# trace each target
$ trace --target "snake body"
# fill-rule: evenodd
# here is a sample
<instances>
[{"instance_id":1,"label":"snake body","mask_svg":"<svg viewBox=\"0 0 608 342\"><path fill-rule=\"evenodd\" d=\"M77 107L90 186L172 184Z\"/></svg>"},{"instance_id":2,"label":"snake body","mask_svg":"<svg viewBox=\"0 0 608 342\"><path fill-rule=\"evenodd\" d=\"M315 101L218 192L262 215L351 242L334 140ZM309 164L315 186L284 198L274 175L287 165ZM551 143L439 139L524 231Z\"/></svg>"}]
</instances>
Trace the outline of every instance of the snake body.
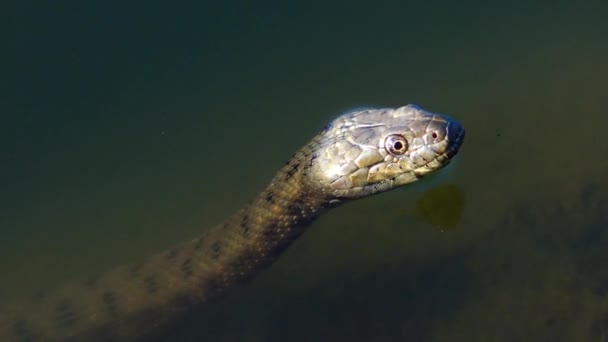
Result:
<instances>
[{"instance_id":1,"label":"snake body","mask_svg":"<svg viewBox=\"0 0 608 342\"><path fill-rule=\"evenodd\" d=\"M77 284L70 284L35 302L0 312L0 341L52 341L56 340L109 341L135 340L151 335L194 307L224 293L230 288L251 278L269 265L323 213L350 200L365 197L411 183L425 175L446 165L457 152L464 138L464 128L449 116L431 113L413 105L397 108L357 110L338 117L288 160L263 191L248 204L223 223L195 238L149 258L141 264L117 268L96 279Z\"/></svg>"}]
</instances>

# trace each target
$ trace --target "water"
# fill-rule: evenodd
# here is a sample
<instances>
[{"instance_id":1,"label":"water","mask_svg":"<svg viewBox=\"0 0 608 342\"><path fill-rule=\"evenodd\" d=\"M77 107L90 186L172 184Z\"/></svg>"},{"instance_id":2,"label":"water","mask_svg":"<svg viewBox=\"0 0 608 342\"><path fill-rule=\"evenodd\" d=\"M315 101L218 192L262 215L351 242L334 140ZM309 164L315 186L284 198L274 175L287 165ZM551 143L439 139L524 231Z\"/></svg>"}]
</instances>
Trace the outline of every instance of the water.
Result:
<instances>
[{"instance_id":1,"label":"water","mask_svg":"<svg viewBox=\"0 0 608 342\"><path fill-rule=\"evenodd\" d=\"M228 298L193 314L158 340L338 340L501 341L524 340L602 341L608 337L608 276L603 265L608 249L608 195L605 96L608 78L607 7L599 4L539 3L419 2L396 5L384 4L318 4L216 5L192 4L144 6L82 3L40 4L21 2L8 9L2 58L2 100L0 238L1 302L12 303L72 279L87 276L156 252L221 221L261 189L281 164L322 126L347 108L366 106L398 106L412 102L432 111L450 113L465 125L468 136L456 163L432 181L340 207L317 222L272 268ZM461 224L448 231L437 230L427 223L403 214L429 186L444 182L455 184L464 192L465 204Z\"/></svg>"}]
</instances>

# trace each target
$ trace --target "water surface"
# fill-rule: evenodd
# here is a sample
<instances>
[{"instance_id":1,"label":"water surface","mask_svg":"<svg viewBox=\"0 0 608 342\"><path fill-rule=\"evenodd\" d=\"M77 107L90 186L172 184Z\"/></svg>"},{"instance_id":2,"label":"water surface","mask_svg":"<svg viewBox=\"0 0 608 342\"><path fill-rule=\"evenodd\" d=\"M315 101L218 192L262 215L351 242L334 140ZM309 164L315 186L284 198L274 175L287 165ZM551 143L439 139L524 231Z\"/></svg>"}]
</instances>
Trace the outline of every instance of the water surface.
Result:
<instances>
[{"instance_id":1,"label":"water surface","mask_svg":"<svg viewBox=\"0 0 608 342\"><path fill-rule=\"evenodd\" d=\"M270 341L294 340L421 341L605 340L608 335L608 274L602 262L608 257L608 170L605 99L608 70L606 6L600 4L574 5L564 2L498 5L485 2L414 2L398 5L358 3L339 5L316 4L220 5L188 4L140 6L108 3L16 4L8 9L7 34L2 56L2 102L0 230L1 302L14 303L72 279L88 276L154 253L222 221L262 188L282 163L331 119L350 108L365 106L398 106L413 102L429 110L453 115L467 127L467 138L456 163L428 182L346 205L324 216L267 272L226 299L195 312L159 340ZM465 203L460 224L448 231L437 230L429 223L404 214L429 187L451 183L463 190Z\"/></svg>"}]
</instances>

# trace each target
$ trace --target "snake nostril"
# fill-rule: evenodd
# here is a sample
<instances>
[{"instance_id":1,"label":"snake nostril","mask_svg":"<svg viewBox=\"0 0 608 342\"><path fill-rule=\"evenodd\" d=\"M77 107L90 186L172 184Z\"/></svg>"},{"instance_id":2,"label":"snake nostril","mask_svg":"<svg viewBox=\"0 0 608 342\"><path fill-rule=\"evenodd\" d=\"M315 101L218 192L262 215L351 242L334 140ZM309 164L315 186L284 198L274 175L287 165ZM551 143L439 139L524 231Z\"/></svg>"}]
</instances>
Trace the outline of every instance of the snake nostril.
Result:
<instances>
[{"instance_id":1,"label":"snake nostril","mask_svg":"<svg viewBox=\"0 0 608 342\"><path fill-rule=\"evenodd\" d=\"M431 135L433 139L436 139L438 136L438 134L435 130Z\"/></svg>"}]
</instances>

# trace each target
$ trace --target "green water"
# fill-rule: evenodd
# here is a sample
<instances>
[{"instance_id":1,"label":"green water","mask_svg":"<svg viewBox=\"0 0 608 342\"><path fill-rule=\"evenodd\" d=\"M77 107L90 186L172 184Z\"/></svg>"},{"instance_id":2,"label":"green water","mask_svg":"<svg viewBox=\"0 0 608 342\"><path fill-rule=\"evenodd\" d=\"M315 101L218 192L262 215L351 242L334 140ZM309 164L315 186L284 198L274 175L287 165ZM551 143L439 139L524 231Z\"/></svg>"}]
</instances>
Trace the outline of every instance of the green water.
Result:
<instances>
[{"instance_id":1,"label":"green water","mask_svg":"<svg viewBox=\"0 0 608 342\"><path fill-rule=\"evenodd\" d=\"M221 221L262 188L282 163L327 122L349 108L365 106L398 106L413 102L429 110L451 114L467 127L467 138L457 161L431 181L340 207L321 219L270 270L228 298L191 315L159 340L268 341L398 341L608 341L608 212L608 152L606 102L608 78L608 6L597 3L540 2L532 3L447 2L355 3L284 3L207 5L202 2L134 5L104 2L23 3L5 5L2 31L6 34L0 54L0 112L2 116L0 186L0 302L14 302L72 279L100 272L156 252ZM427 188L445 183L455 184L464 193L464 209L458 226L445 232L404 213Z\"/></svg>"}]
</instances>

